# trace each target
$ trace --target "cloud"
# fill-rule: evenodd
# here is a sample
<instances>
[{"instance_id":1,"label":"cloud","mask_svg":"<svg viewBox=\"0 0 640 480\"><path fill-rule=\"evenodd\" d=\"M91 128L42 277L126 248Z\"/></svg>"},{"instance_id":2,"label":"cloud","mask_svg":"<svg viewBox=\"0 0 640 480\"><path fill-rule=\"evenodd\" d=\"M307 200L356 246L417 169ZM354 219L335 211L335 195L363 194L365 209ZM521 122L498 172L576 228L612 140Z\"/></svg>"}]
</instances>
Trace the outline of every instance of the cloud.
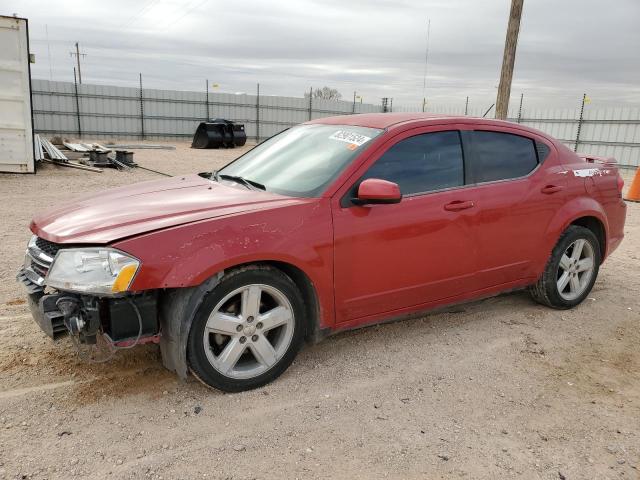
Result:
<instances>
[{"instance_id":1,"label":"cloud","mask_svg":"<svg viewBox=\"0 0 640 480\"><path fill-rule=\"evenodd\" d=\"M34 0L22 0L18 6L1 0L0 11L19 14L30 19L31 47L38 59L32 70L35 77L73 80L73 59L69 54L76 40L87 55L82 61L83 82L135 86L141 71L146 87L202 90L207 79L220 85L220 90L253 92L258 81L264 94L302 96L309 87L334 86L348 99L356 89L366 102L379 103L382 96L394 97L394 105L420 105L422 97L427 18L432 19L426 96L431 103L463 103L467 95L474 104L489 104L495 100L509 6L508 0L458 0L425 2L416 0L321 0L223 2L211 0L163 0L92 2L52 0L45 4ZM586 90L596 102L640 102L640 64L637 60L640 32L635 25L640 17L640 1L626 0L604 3L597 0L525 1L512 93L514 98L524 93L528 105L576 105Z\"/></svg>"}]
</instances>

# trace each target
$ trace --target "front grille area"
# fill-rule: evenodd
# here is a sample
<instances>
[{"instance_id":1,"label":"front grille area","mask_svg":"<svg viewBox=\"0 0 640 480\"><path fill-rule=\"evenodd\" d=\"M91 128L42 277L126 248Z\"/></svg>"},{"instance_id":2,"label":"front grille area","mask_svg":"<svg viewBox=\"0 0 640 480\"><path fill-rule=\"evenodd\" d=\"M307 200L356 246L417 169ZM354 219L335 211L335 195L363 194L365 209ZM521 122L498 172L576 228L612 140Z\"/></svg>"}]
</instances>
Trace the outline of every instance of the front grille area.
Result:
<instances>
[{"instance_id":1,"label":"front grille area","mask_svg":"<svg viewBox=\"0 0 640 480\"><path fill-rule=\"evenodd\" d=\"M53 260L56 254L62 247L55 243L37 237L35 242L30 243L25 256L25 261L23 267L18 274L18 278L26 287L29 293L43 292L44 288L44 281Z\"/></svg>"},{"instance_id":2,"label":"front grille area","mask_svg":"<svg viewBox=\"0 0 640 480\"><path fill-rule=\"evenodd\" d=\"M57 253L61 247L60 245L46 240L39 237L36 238L35 244L41 251L53 258Z\"/></svg>"},{"instance_id":3,"label":"front grille area","mask_svg":"<svg viewBox=\"0 0 640 480\"><path fill-rule=\"evenodd\" d=\"M31 263L31 267L39 276L43 278L47 275L48 271L49 268L37 263L32 259Z\"/></svg>"}]
</instances>

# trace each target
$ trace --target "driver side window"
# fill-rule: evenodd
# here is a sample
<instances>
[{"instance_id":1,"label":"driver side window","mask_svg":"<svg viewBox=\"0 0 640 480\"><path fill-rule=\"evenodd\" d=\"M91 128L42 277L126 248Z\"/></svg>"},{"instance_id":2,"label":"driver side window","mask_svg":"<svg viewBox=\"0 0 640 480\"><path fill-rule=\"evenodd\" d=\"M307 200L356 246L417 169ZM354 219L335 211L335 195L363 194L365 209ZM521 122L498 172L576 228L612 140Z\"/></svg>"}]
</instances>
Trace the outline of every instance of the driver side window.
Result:
<instances>
[{"instance_id":1,"label":"driver side window","mask_svg":"<svg viewBox=\"0 0 640 480\"><path fill-rule=\"evenodd\" d=\"M464 185L464 163L460 135L458 131L443 131L422 134L407 138L398 142L387 150L364 175L362 179L377 178L390 181L398 184L403 195L417 194Z\"/></svg>"}]
</instances>

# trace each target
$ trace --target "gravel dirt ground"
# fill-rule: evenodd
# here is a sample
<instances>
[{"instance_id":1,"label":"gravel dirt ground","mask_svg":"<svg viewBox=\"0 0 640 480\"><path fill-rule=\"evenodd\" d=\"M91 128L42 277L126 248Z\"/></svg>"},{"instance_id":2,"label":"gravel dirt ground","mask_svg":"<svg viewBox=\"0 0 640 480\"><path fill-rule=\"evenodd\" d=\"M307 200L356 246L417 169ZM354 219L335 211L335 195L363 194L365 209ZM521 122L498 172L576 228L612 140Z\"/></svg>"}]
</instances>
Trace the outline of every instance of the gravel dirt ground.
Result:
<instances>
[{"instance_id":1,"label":"gravel dirt ground","mask_svg":"<svg viewBox=\"0 0 640 480\"><path fill-rule=\"evenodd\" d=\"M78 359L68 338L53 344L30 319L21 286L14 281L29 236L28 223L34 213L80 194L159 177L146 171L94 173L44 165L37 175L0 175L0 401L0 478L155 478L174 479L443 478L640 479L640 204L629 203L625 242L605 263L590 298L572 311L555 311L536 304L523 291L461 306L417 319L344 333L303 350L291 368L278 381L258 390L235 395L207 390L193 378L183 383L161 367L157 346L145 346L119 353L109 364L87 365ZM194 150L178 143L175 151L136 150L135 160L144 166L175 174L204 171L226 163L243 150L212 151Z\"/></svg>"}]
</instances>

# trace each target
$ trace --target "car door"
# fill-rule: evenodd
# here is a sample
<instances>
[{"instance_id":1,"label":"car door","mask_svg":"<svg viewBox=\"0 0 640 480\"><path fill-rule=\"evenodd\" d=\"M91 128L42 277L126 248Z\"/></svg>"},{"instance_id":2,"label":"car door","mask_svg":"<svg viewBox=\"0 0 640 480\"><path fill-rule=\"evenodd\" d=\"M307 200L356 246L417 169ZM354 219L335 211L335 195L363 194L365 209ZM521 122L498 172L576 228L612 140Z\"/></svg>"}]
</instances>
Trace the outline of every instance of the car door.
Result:
<instances>
[{"instance_id":1,"label":"car door","mask_svg":"<svg viewBox=\"0 0 640 480\"><path fill-rule=\"evenodd\" d=\"M474 290L475 286L473 274L476 268L476 246L471 233L473 203L464 188L464 161L459 130L433 131L433 127L412 130L399 135L383 146L366 165L359 169L346 185L347 191L338 194L332 203L334 226L334 279L337 322L365 323L378 315L411 308ZM387 205L355 205L349 200L356 195L358 184L366 178L377 178L397 183L404 197L400 203Z\"/></svg>"},{"instance_id":2,"label":"car door","mask_svg":"<svg viewBox=\"0 0 640 480\"><path fill-rule=\"evenodd\" d=\"M488 130L480 128L465 132L465 150L469 172L468 182L476 185L469 188L475 202L475 228L479 251L478 262L478 280L480 288L487 288L535 276L544 234L556 211L562 206L566 192L566 173L563 167L555 163L555 148L541 138L521 130L506 128Z\"/></svg>"}]
</instances>

